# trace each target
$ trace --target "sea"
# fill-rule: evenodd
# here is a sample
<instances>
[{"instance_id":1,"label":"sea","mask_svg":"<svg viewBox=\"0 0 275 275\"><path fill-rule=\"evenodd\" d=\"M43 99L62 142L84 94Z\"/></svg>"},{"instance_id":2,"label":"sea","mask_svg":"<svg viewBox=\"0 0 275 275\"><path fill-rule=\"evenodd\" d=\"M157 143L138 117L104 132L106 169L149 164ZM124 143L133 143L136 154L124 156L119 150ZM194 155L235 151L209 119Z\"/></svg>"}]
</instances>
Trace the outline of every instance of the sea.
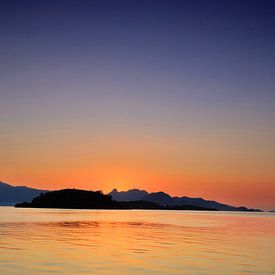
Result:
<instances>
[{"instance_id":1,"label":"sea","mask_svg":"<svg viewBox=\"0 0 275 275\"><path fill-rule=\"evenodd\" d=\"M198 211L150 210L95 210L43 209L4 207L0 207L0 274L141 274L242 274L275 274L275 213Z\"/></svg>"}]
</instances>

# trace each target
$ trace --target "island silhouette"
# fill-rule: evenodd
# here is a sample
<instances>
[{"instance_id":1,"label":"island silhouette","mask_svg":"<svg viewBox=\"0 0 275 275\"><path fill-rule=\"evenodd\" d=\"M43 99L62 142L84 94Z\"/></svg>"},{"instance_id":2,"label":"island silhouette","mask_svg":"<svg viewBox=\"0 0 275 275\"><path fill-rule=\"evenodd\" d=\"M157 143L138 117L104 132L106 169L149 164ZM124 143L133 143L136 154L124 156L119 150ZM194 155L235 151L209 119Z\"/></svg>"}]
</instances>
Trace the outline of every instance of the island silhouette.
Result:
<instances>
[{"instance_id":1,"label":"island silhouette","mask_svg":"<svg viewBox=\"0 0 275 275\"><path fill-rule=\"evenodd\" d=\"M172 209L195 210L208 210L231 211L262 211L258 209L251 209L244 207L238 207L211 200L207 200L202 198L195 198L183 196L181 197L174 197L164 192L148 192L144 190L136 189L131 189L127 191L118 191L117 189L113 189L109 194L105 195L100 191L92 191L73 189L64 189L67 190L74 190L97 193L94 196L88 195L86 205L79 203L78 200L83 200L84 197L74 195L74 206L71 201L67 202L65 206L63 206L64 202L63 193L57 195L60 202L56 202L53 207L52 197L48 203L50 205L46 207L69 208L90 208L123 209ZM38 197L42 200L39 195L43 194L62 191L40 190L23 186L14 186L0 181L0 205L19 205L21 206L24 201L24 207L45 207L47 206L34 206L36 199L33 203L32 199ZM112 203L109 205L106 204L107 198L103 200L101 205L97 202L96 197L100 197L99 193L112 199ZM42 201L39 201L39 204L42 205ZM43 200L48 199L43 197Z\"/></svg>"},{"instance_id":2,"label":"island silhouette","mask_svg":"<svg viewBox=\"0 0 275 275\"><path fill-rule=\"evenodd\" d=\"M164 206L153 202L145 201L121 201L121 202L113 200L111 196L103 194L101 191L90 191L75 189L62 189L64 190L52 191L45 193L41 193L40 196L36 197L30 202L25 202L16 204L15 207L36 208L53 208L76 209L141 209L178 210L217 210L215 209L189 205L169 206Z\"/></svg>"},{"instance_id":3,"label":"island silhouette","mask_svg":"<svg viewBox=\"0 0 275 275\"><path fill-rule=\"evenodd\" d=\"M111 193L107 195L102 193L101 191L91 191L75 189L62 189L62 190L46 192L47 193L41 193L38 197L33 198L31 202L24 202L16 204L15 207L36 208L53 208L76 209L144 209L167 210L204 210L215 211L220 209L210 207L205 207L196 205L186 204L166 204L158 203L153 201L145 200L137 200L119 201L113 199ZM261 211L256 209L248 209L244 207L236 208L236 210L241 211ZM160 192L162 196L163 192ZM153 193L155 197L156 193Z\"/></svg>"}]
</instances>

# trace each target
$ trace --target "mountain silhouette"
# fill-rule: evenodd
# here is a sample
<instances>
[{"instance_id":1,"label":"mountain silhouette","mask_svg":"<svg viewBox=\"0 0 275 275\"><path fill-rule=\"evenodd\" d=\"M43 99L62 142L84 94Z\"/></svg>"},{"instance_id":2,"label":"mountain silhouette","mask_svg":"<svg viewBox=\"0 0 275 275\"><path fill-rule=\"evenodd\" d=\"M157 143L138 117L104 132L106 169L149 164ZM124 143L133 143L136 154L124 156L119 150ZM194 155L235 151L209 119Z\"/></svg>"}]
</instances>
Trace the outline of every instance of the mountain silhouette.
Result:
<instances>
[{"instance_id":1,"label":"mountain silhouette","mask_svg":"<svg viewBox=\"0 0 275 275\"><path fill-rule=\"evenodd\" d=\"M133 201L133 194L141 200L153 202L166 207L170 207L183 205L188 206L186 205L212 209L223 211L262 211L258 209L249 209L245 207L237 207L221 203L215 201L207 200L201 198L179 197L173 197L166 193L162 192L149 193L143 190L133 189L126 191L119 192L115 188L110 194L114 200L121 201Z\"/></svg>"},{"instance_id":2,"label":"mountain silhouette","mask_svg":"<svg viewBox=\"0 0 275 275\"><path fill-rule=\"evenodd\" d=\"M114 199L118 201L135 201L142 200L145 196L149 194L147 191L136 189L131 189L127 191L123 191L119 192L118 191L117 189L112 189L114 190L110 193L109 193L112 197Z\"/></svg>"},{"instance_id":3,"label":"mountain silhouette","mask_svg":"<svg viewBox=\"0 0 275 275\"><path fill-rule=\"evenodd\" d=\"M42 193L48 192L48 190L40 190L31 188L24 186L13 186L6 183L4 183L0 181L0 205L14 205L17 203L24 201L30 201L35 197Z\"/></svg>"}]
</instances>

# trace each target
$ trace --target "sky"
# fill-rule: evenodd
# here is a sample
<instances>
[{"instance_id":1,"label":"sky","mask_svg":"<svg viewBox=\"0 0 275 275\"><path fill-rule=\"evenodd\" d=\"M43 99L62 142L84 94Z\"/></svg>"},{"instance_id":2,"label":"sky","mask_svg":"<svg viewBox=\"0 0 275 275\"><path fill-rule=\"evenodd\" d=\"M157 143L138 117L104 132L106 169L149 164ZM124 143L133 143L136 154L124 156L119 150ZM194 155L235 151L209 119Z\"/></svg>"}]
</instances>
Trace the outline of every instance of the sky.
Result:
<instances>
[{"instance_id":1,"label":"sky","mask_svg":"<svg viewBox=\"0 0 275 275\"><path fill-rule=\"evenodd\" d=\"M0 8L0 180L16 185L23 185L43 189L79 188L109 192L114 188L121 190L138 188L153 192L161 190L177 196L201 197L221 201L229 204L275 210L275 14L275 2L266 0L210 1L145 0L118 1L94 0L52 0L30 1L1 0Z\"/></svg>"}]
</instances>

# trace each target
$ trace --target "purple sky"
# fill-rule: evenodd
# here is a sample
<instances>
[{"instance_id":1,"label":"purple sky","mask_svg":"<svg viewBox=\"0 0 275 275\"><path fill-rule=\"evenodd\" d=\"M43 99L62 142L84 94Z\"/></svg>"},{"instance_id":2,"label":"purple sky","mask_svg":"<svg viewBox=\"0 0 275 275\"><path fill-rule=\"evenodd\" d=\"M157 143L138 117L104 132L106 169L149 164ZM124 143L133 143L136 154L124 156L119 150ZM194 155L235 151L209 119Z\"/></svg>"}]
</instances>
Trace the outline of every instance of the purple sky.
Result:
<instances>
[{"instance_id":1,"label":"purple sky","mask_svg":"<svg viewBox=\"0 0 275 275\"><path fill-rule=\"evenodd\" d=\"M80 187L97 180L97 187L110 188L100 176L94 178L88 173L81 174L78 166L100 165L97 158L90 160L93 154L99 157L103 151L113 170L115 155L123 171L129 153L134 159L137 153L129 148L124 153L122 145L130 140L133 148L145 147L147 151L139 155L139 162L145 161L148 168L145 173L141 168L140 174L156 175L160 170L165 174L164 167L168 167L165 179L171 175L171 188L175 194L206 195L235 202L236 193L240 194L236 202L245 201L252 205L262 183L264 191L255 206L261 206L267 193L270 197L265 207L274 207L275 189L274 167L275 161L275 76L275 1L269 1L119 1L27 1L10 1L0 1L0 125L1 129L0 142L1 147L0 176L8 181L36 186L54 186L60 182L64 187L66 180L48 162L40 163L42 158L59 159L58 166L66 156L57 150L66 151L74 144L83 144L83 148L72 149L71 157L82 159L77 166L73 161L68 169L78 171ZM126 179L118 178L127 181L126 187L140 186L150 190L159 183L150 176L140 178L134 175ZM117 138L119 143L108 151L102 142L111 143ZM194 190L184 185L197 179L199 183ZM245 192L249 186L255 196L247 198ZM44 152L45 144L54 152L49 156ZM32 169L37 169L35 162L45 172L31 173ZM214 191L210 194L203 191L203 184ZM185 168L190 166L198 169L191 172ZM197 144L202 146L202 153L198 152ZM160 146L152 149L151 142ZM156 164L162 156L164 162ZM241 187L233 189L229 189L237 184ZM224 195L232 191L232 197ZM162 183L160 187L164 190L166 185ZM194 175L201 175L199 181ZM238 171L243 164L243 172ZM219 171L219 162L223 170ZM212 163L212 152L215 159Z\"/></svg>"}]
</instances>

